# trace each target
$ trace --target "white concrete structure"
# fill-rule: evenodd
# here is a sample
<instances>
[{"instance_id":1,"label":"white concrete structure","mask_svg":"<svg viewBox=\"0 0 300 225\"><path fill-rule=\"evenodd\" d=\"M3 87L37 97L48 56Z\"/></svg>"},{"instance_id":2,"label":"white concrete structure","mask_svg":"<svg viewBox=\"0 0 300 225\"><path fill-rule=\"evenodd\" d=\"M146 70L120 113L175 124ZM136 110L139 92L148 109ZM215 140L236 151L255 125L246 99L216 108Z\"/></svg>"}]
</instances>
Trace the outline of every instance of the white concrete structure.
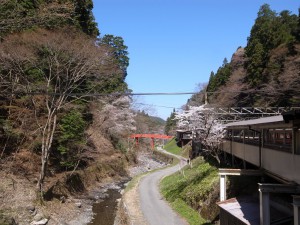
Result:
<instances>
[{"instance_id":1,"label":"white concrete structure","mask_svg":"<svg viewBox=\"0 0 300 225\"><path fill-rule=\"evenodd\" d=\"M288 182L295 182L300 184L300 129L300 120L290 120L288 124L284 121L283 116L274 116L276 117L271 117L245 121L230 123L226 125L226 129L230 132L230 136L227 137L222 146L222 150L245 161L263 169L265 172L275 176L279 179L285 180ZM253 136L245 135L251 131ZM240 131L239 135L236 134Z\"/></svg>"},{"instance_id":2,"label":"white concrete structure","mask_svg":"<svg viewBox=\"0 0 300 225\"><path fill-rule=\"evenodd\" d=\"M300 225L300 195L300 169L300 111L292 111L279 116L267 117L258 119L235 122L226 124L227 135L221 147L223 151L231 155L232 161L236 157L244 162L244 167L247 163L251 164L265 174L274 178L280 183L276 184L259 184L259 199L260 225L267 225L271 224L270 204L270 193L274 194L285 193L292 195L297 193L297 196L293 196L293 203L294 224ZM222 202L226 199L226 175L230 175L220 171L220 196Z\"/></svg>"}]
</instances>

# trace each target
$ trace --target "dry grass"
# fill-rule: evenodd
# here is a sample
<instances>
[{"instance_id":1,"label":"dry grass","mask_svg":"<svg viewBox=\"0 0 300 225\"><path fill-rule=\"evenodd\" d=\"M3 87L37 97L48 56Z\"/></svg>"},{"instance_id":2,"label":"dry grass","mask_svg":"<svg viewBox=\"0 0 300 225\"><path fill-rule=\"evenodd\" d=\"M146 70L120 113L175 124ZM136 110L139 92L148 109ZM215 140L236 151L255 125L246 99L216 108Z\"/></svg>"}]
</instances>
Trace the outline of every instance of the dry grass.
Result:
<instances>
[{"instance_id":1,"label":"dry grass","mask_svg":"<svg viewBox=\"0 0 300 225\"><path fill-rule=\"evenodd\" d=\"M135 182L130 182L133 184L130 189L126 189L128 190L124 193L122 200L123 202L121 206L124 210L125 211L127 216L128 224L135 225L147 225L147 223L143 215L140 204L139 196L139 192L138 188L140 180L143 176L139 176Z\"/></svg>"},{"instance_id":2,"label":"dry grass","mask_svg":"<svg viewBox=\"0 0 300 225\"><path fill-rule=\"evenodd\" d=\"M30 214L27 208L33 205L35 201L36 197L35 191L35 184L34 184L25 178L20 177L10 174L8 174L2 171L0 174L1 179L0 186L0 207L4 215L9 217L13 217L17 221L19 225L29 224L32 216Z\"/></svg>"}]
</instances>

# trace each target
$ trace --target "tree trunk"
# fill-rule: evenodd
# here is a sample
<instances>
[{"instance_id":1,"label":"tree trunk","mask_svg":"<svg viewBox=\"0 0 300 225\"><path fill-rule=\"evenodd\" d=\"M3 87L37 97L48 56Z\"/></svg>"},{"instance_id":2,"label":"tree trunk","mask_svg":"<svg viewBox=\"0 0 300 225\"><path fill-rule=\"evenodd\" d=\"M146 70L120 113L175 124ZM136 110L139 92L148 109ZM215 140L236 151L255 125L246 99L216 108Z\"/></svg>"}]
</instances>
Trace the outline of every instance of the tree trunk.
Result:
<instances>
[{"instance_id":1,"label":"tree trunk","mask_svg":"<svg viewBox=\"0 0 300 225\"><path fill-rule=\"evenodd\" d=\"M38 192L40 193L40 199L43 200L43 184L45 179L48 161L50 153L51 146L53 141L53 137L56 127L57 117L56 113L57 109L55 109L50 113L48 114L48 118L47 123L44 128L43 131L42 148L41 165L41 169L37 185Z\"/></svg>"},{"instance_id":2,"label":"tree trunk","mask_svg":"<svg viewBox=\"0 0 300 225\"><path fill-rule=\"evenodd\" d=\"M42 162L41 169L37 185L37 189L39 193L39 197L42 201L43 199L43 185L45 177L47 166L47 159L44 158L46 157L42 157Z\"/></svg>"},{"instance_id":3,"label":"tree trunk","mask_svg":"<svg viewBox=\"0 0 300 225\"><path fill-rule=\"evenodd\" d=\"M221 161L218 155L215 155L214 157L217 161L220 166L221 162Z\"/></svg>"}]
</instances>

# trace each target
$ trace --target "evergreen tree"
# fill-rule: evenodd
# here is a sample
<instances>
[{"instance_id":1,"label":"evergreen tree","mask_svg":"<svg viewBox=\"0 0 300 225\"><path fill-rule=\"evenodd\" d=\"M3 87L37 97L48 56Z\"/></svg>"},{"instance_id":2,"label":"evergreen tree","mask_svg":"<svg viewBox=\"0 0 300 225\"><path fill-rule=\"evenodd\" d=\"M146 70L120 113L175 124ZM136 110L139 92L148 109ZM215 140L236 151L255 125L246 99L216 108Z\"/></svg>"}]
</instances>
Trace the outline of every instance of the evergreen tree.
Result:
<instances>
[{"instance_id":1,"label":"evergreen tree","mask_svg":"<svg viewBox=\"0 0 300 225\"><path fill-rule=\"evenodd\" d=\"M100 34L92 12L93 7L93 3L92 0L74 0L76 18L80 26L85 33L94 37L96 37Z\"/></svg>"},{"instance_id":2,"label":"evergreen tree","mask_svg":"<svg viewBox=\"0 0 300 225\"><path fill-rule=\"evenodd\" d=\"M173 109L173 111L169 117L167 119L165 127L165 134L170 135L172 130L174 130L176 127L175 114L176 116L175 109Z\"/></svg>"},{"instance_id":3,"label":"evergreen tree","mask_svg":"<svg viewBox=\"0 0 300 225\"><path fill-rule=\"evenodd\" d=\"M267 74L264 74L264 70L267 66L269 62L269 54L271 50L283 44L287 44L289 47L289 49L292 49L294 41L296 40L297 26L297 15L291 15L291 12L286 10L282 11L279 15L274 11L271 10L269 4L265 4L259 9L258 16L253 27L252 27L250 35L247 45L245 49L245 53L249 60L246 64L247 74L247 79L252 87L259 85L267 81Z\"/></svg>"},{"instance_id":4,"label":"evergreen tree","mask_svg":"<svg viewBox=\"0 0 300 225\"><path fill-rule=\"evenodd\" d=\"M290 11L285 10L280 13L279 17L276 18L276 21L274 25L274 34L275 32L274 39L274 47L276 47L283 43L288 43L292 41L295 41L296 37L298 21L298 17L294 14L292 15Z\"/></svg>"},{"instance_id":5,"label":"evergreen tree","mask_svg":"<svg viewBox=\"0 0 300 225\"><path fill-rule=\"evenodd\" d=\"M259 85L260 84L265 80L262 74L266 64L266 59L267 55L264 49L264 45L257 41L256 44L253 41L253 52L251 56L251 61L248 66L247 68L248 76L248 80L251 86Z\"/></svg>"},{"instance_id":6,"label":"evergreen tree","mask_svg":"<svg viewBox=\"0 0 300 225\"><path fill-rule=\"evenodd\" d=\"M298 10L298 18L297 27L295 35L297 41L300 42L300 7Z\"/></svg>"},{"instance_id":7,"label":"evergreen tree","mask_svg":"<svg viewBox=\"0 0 300 225\"><path fill-rule=\"evenodd\" d=\"M220 67L219 68L216 74L214 75L213 71L210 76L209 84L208 89L211 92L216 91L220 86L225 85L231 74L231 67L229 63L228 62L227 58L224 58L223 63L224 64Z\"/></svg>"},{"instance_id":8,"label":"evergreen tree","mask_svg":"<svg viewBox=\"0 0 300 225\"><path fill-rule=\"evenodd\" d=\"M39 27L46 28L51 30L68 26L74 27L75 26L90 36L95 38L100 34L92 12L93 6L92 0L62 0L58 1L40 0L5 0L0 3L0 36L4 36L12 33Z\"/></svg>"},{"instance_id":9,"label":"evergreen tree","mask_svg":"<svg viewBox=\"0 0 300 225\"><path fill-rule=\"evenodd\" d=\"M215 73L212 71L211 71L209 80L208 84L207 89L208 92L212 92L216 90L215 79Z\"/></svg>"},{"instance_id":10,"label":"evergreen tree","mask_svg":"<svg viewBox=\"0 0 300 225\"><path fill-rule=\"evenodd\" d=\"M276 12L271 10L269 4L265 4L259 9L257 20L256 18L255 23L251 30L250 37L248 38L248 42L245 50L246 56L250 59L246 65L248 77L248 80L252 87L261 84L264 79L262 75L263 70L266 66L268 59L268 53L274 46L274 22L276 19Z\"/></svg>"},{"instance_id":11,"label":"evergreen tree","mask_svg":"<svg viewBox=\"0 0 300 225\"><path fill-rule=\"evenodd\" d=\"M119 66L119 67L123 73L123 79L125 79L127 75L127 67L129 66L129 62L128 51L127 52L128 47L124 44L124 41L122 37L116 36L111 35L107 34L100 40L100 44L104 44L110 46L112 49L112 54Z\"/></svg>"},{"instance_id":12,"label":"evergreen tree","mask_svg":"<svg viewBox=\"0 0 300 225\"><path fill-rule=\"evenodd\" d=\"M223 61L223 63L222 67L225 67L228 63L228 61L226 57L225 57Z\"/></svg>"}]
</instances>

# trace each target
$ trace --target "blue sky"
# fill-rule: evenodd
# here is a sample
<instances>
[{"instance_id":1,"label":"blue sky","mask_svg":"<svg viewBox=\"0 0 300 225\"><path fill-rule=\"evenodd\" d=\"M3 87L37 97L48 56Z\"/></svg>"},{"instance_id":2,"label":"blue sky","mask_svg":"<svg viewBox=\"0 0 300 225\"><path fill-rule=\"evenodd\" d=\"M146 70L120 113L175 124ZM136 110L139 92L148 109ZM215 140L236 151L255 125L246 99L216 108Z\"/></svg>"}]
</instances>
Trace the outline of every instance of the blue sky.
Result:
<instances>
[{"instance_id":1,"label":"blue sky","mask_svg":"<svg viewBox=\"0 0 300 225\"><path fill-rule=\"evenodd\" d=\"M130 62L126 81L134 93L181 92L196 92L198 83L207 83L211 71L216 72L221 65L225 57L229 60L239 46L245 46L259 8L265 3L269 4L272 10L279 12L283 10L288 10L298 15L299 1L292 0L177 0L94 0L94 15L102 36L106 34L121 36L128 47ZM151 114L166 119L175 108L179 108L186 103L190 95L181 95L171 96L140 96L136 98L135 102L146 104L140 106Z\"/></svg>"}]
</instances>

